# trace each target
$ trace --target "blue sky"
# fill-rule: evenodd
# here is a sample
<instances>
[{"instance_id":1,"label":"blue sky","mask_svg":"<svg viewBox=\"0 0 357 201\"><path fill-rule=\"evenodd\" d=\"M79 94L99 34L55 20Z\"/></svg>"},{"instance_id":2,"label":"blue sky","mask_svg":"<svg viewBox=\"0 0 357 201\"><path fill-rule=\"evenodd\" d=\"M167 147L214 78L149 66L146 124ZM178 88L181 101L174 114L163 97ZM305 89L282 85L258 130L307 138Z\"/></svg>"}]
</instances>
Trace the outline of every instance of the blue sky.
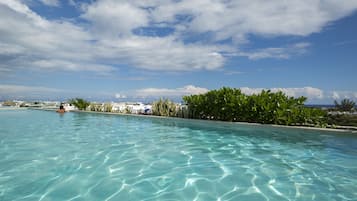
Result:
<instances>
[{"instance_id":1,"label":"blue sky","mask_svg":"<svg viewBox=\"0 0 357 201\"><path fill-rule=\"evenodd\" d=\"M332 104L335 99L349 98L357 101L357 0L335 0L266 1L260 0L245 1L237 0L170 0L92 0L0 0L0 100L11 99L62 100L75 97L80 97L92 100L122 101L135 100L147 101L161 97L168 97L178 101L184 95L203 93L207 91L225 86L239 88L246 94L257 93L263 89L280 90L291 96L308 96L308 103L323 104Z\"/></svg>"}]
</instances>

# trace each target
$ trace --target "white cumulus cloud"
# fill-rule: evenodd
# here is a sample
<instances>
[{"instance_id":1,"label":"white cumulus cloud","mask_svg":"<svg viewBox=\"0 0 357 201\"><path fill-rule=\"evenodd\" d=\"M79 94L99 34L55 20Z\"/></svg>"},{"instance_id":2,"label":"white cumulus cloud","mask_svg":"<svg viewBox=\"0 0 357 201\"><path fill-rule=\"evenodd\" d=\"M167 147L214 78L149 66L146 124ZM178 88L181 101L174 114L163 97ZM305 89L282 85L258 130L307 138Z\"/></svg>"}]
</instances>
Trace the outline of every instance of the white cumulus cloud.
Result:
<instances>
[{"instance_id":1,"label":"white cumulus cloud","mask_svg":"<svg viewBox=\"0 0 357 201\"><path fill-rule=\"evenodd\" d=\"M64 21L50 21L40 16L31 10L26 5L15 0L13 1L0 1L0 45L2 49L0 53L2 60L0 67L12 71L19 69L24 70L36 70L40 69L80 71L94 71L98 72L102 70L106 71L114 69L111 67L103 67L93 55L91 45L86 42L92 39L91 34L87 32L82 28L70 22Z\"/></svg>"},{"instance_id":2,"label":"white cumulus cloud","mask_svg":"<svg viewBox=\"0 0 357 201\"><path fill-rule=\"evenodd\" d=\"M325 1L317 0L310 0L290 1L280 0L272 1L256 0L248 1L242 0L228 1L206 0L199 1L184 0L175 2L159 4L160 1L149 1L154 8L151 12L156 22L168 22L172 23L177 22L177 16L188 16L189 21L180 23L185 27L184 31L192 31L201 33L208 32L212 32L217 40L238 37L249 33L265 35L298 35L305 36L320 31L326 24L349 14L356 10L357 5L357 1L347 1L329 0ZM153 5L152 2L158 2Z\"/></svg>"},{"instance_id":3,"label":"white cumulus cloud","mask_svg":"<svg viewBox=\"0 0 357 201\"><path fill-rule=\"evenodd\" d=\"M85 8L85 12L82 17L92 22L94 31L100 34L107 34L114 37L118 35L131 35L132 30L137 27L146 26L148 23L148 12L133 4L128 1L123 1L101 0L89 5Z\"/></svg>"},{"instance_id":4,"label":"white cumulus cloud","mask_svg":"<svg viewBox=\"0 0 357 201\"><path fill-rule=\"evenodd\" d=\"M0 66L1 72L11 72L17 69L26 70L42 69L76 71L91 71L97 73L103 71L113 71L119 66L129 66L149 70L172 71L209 70L222 69L226 61L235 56L242 56L253 60L269 58L275 58L286 59L296 55L300 55L308 51L309 43L302 41L295 42L276 47L266 47L258 49L242 49L243 44L251 42L249 36L254 35L264 39L281 36L307 36L311 34L320 32L328 25L341 18L349 15L357 10L357 1L319 0L306 0L294 1L278 0L274 1L254 0L250 1L240 0L231 1L221 0L200 0L196 1L188 0L175 1L155 0L101 0L82 3L72 0L66 0L72 5L80 5L81 16L76 19L59 18L51 20L33 11L26 3L31 1L11 0L1 0L0 5L0 56L2 60ZM61 1L55 0L40 0L44 4L50 6L60 6ZM160 35L160 30L168 30L166 34ZM223 39L231 42L222 44Z\"/></svg>"}]
</instances>

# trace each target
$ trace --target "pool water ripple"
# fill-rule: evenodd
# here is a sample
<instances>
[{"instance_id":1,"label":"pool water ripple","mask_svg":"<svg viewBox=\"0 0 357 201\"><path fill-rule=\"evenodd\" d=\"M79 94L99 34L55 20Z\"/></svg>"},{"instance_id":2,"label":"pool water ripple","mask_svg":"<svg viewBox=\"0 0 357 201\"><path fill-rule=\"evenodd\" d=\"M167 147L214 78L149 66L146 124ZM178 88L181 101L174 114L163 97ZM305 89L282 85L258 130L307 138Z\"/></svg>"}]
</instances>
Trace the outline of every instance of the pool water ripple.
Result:
<instances>
[{"instance_id":1,"label":"pool water ripple","mask_svg":"<svg viewBox=\"0 0 357 201\"><path fill-rule=\"evenodd\" d=\"M277 128L266 126L253 126L183 120L76 113L57 114L53 112L28 110L10 111L0 111L0 200L71 200L75 201L88 200L234 200L356 200L357 172L357 137L352 134L340 134L328 132Z\"/></svg>"}]
</instances>

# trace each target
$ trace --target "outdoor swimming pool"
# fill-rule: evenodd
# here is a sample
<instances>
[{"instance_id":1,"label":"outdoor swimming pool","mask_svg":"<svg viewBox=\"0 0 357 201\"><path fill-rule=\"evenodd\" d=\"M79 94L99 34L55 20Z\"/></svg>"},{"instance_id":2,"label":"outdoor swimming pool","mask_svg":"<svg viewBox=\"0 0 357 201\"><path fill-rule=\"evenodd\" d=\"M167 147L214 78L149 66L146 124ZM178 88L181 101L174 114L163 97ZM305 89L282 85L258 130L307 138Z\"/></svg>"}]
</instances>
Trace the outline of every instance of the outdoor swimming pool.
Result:
<instances>
[{"instance_id":1,"label":"outdoor swimming pool","mask_svg":"<svg viewBox=\"0 0 357 201\"><path fill-rule=\"evenodd\" d=\"M43 201L86 200L202 200L245 200L249 201L260 200L357 200L357 134L310 131L301 129L277 128L269 126L239 125L199 121L81 113L68 113L61 115L54 112L32 110L10 111L2 110L0 114L0 200L39 200Z\"/></svg>"}]
</instances>

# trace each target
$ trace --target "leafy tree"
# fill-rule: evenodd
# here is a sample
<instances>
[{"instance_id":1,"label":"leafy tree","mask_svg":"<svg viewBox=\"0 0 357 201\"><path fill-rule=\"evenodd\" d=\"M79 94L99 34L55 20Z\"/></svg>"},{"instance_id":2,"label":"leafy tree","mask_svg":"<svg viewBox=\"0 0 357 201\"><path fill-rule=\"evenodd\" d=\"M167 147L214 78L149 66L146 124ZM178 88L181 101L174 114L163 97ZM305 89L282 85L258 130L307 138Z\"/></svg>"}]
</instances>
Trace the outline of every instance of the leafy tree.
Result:
<instances>
[{"instance_id":1,"label":"leafy tree","mask_svg":"<svg viewBox=\"0 0 357 201\"><path fill-rule=\"evenodd\" d=\"M335 107L338 109L336 110L349 112L352 111L355 107L356 105L354 101L348 99L343 99L339 104L336 100L334 101Z\"/></svg>"},{"instance_id":2,"label":"leafy tree","mask_svg":"<svg viewBox=\"0 0 357 201\"><path fill-rule=\"evenodd\" d=\"M80 110L86 110L87 108L90 104L91 103L83 99L79 98L74 98L76 99L72 99L68 101L71 104L75 106Z\"/></svg>"}]
</instances>

